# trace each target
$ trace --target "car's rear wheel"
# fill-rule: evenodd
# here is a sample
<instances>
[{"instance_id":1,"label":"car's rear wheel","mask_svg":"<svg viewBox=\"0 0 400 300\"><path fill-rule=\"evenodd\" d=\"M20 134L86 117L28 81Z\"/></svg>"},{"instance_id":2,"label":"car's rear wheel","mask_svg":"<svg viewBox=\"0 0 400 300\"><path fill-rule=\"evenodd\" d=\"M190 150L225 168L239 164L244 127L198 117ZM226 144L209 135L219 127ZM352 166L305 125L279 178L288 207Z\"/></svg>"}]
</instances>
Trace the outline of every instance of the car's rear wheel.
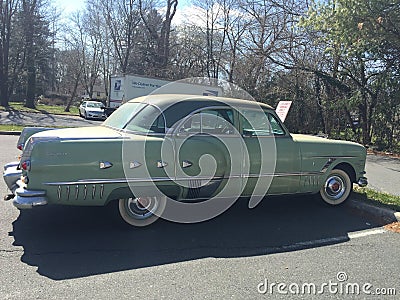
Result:
<instances>
[{"instance_id":1,"label":"car's rear wheel","mask_svg":"<svg viewBox=\"0 0 400 300\"><path fill-rule=\"evenodd\" d=\"M135 198L127 198L119 200L119 211L122 218L125 222L131 225L136 226L143 227L151 224L157 220L164 210L166 203L166 197L139 197Z\"/></svg>"},{"instance_id":2,"label":"car's rear wheel","mask_svg":"<svg viewBox=\"0 0 400 300\"><path fill-rule=\"evenodd\" d=\"M323 186L320 190L320 195L323 200L327 203L331 205L338 205L346 201L349 197L352 191L352 184L351 180L349 176L345 171L338 169L334 169L330 171L330 172Z\"/></svg>"}]
</instances>

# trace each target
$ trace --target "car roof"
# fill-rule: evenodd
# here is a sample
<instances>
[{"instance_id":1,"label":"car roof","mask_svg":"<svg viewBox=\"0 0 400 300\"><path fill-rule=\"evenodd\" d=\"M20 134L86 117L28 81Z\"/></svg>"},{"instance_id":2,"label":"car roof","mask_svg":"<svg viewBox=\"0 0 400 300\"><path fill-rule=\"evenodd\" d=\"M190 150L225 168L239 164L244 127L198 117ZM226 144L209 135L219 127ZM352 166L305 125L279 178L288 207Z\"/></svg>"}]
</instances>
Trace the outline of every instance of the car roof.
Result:
<instances>
[{"instance_id":1,"label":"car roof","mask_svg":"<svg viewBox=\"0 0 400 300\"><path fill-rule=\"evenodd\" d=\"M273 110L273 107L264 103L254 101L235 98L222 97L214 96L206 96L183 94L156 94L154 95L149 95L136 98L128 101L130 103L138 102L147 103L158 107L163 110L174 104L178 102L189 101L196 101L209 102L215 104L216 102L230 106L251 107L255 107L255 106Z\"/></svg>"}]
</instances>

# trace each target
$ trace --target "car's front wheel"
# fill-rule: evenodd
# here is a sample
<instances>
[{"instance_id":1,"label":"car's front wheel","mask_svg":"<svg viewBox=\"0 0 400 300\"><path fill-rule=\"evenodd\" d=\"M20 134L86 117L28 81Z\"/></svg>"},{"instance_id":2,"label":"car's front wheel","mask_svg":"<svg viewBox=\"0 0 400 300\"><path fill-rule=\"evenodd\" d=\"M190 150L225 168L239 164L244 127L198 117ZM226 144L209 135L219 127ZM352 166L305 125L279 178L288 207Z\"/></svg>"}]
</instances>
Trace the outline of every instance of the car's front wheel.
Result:
<instances>
[{"instance_id":1,"label":"car's front wheel","mask_svg":"<svg viewBox=\"0 0 400 300\"><path fill-rule=\"evenodd\" d=\"M166 197L139 197L135 198L125 198L119 200L119 211L122 218L125 222L131 225L141 227L146 226L151 224L157 220L164 210L166 203Z\"/></svg>"},{"instance_id":2,"label":"car's front wheel","mask_svg":"<svg viewBox=\"0 0 400 300\"><path fill-rule=\"evenodd\" d=\"M338 169L334 169L330 171L330 172L324 184L319 193L322 199L327 203L331 205L338 205L342 203L348 199L352 191L352 184L351 180L349 176L345 171Z\"/></svg>"}]
</instances>

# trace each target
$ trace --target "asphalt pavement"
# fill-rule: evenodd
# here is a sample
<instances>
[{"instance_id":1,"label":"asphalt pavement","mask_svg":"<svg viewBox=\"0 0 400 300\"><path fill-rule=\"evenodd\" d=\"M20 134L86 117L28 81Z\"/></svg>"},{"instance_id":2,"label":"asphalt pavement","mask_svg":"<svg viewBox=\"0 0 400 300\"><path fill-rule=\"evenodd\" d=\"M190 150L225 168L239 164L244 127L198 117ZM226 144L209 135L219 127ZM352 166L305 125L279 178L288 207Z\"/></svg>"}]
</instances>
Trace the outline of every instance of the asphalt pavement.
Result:
<instances>
[{"instance_id":1,"label":"asphalt pavement","mask_svg":"<svg viewBox=\"0 0 400 300\"><path fill-rule=\"evenodd\" d=\"M119 220L115 205L99 207L47 206L19 212L10 202L0 201L0 299L271 299L340 299L344 298L389 299L398 299L400 288L398 277L400 239L398 234L384 230L379 221L348 205L332 208L313 196L269 197L254 209L247 209L247 201L239 201L225 213L209 221L195 224L178 224L161 220L146 228L130 228ZM15 147L18 136L0 136L0 166L14 159L20 153ZM5 183L0 183L0 195L7 194Z\"/></svg>"},{"instance_id":2,"label":"asphalt pavement","mask_svg":"<svg viewBox=\"0 0 400 300\"><path fill-rule=\"evenodd\" d=\"M376 155L372 154L367 156L366 173L369 183L369 187L376 190L381 192L385 192L390 194L400 196L400 158L396 158L388 156Z\"/></svg>"}]
</instances>

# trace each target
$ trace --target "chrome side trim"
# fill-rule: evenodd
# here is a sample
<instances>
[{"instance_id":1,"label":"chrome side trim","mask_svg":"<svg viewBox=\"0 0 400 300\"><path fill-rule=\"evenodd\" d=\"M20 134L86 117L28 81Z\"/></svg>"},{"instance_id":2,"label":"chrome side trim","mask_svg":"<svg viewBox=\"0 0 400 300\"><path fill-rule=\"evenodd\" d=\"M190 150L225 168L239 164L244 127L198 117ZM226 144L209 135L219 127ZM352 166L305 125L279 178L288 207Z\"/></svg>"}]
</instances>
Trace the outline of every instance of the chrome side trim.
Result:
<instances>
[{"instance_id":1,"label":"chrome side trim","mask_svg":"<svg viewBox=\"0 0 400 300\"><path fill-rule=\"evenodd\" d=\"M192 166L192 162L188 161L189 160L185 160L183 161L182 162L182 167L184 168L191 167Z\"/></svg>"},{"instance_id":2,"label":"chrome side trim","mask_svg":"<svg viewBox=\"0 0 400 300\"><path fill-rule=\"evenodd\" d=\"M193 176L174 178L165 177L143 178L127 178L105 179L84 179L76 181L54 182L49 182L43 183L48 186L65 185L72 185L105 184L116 184L121 183L123 184L128 183L151 182L174 181L203 180L217 180L237 178L248 178L271 177L276 177L299 176L308 176L323 175L323 172L296 172L292 173L276 173L254 174L241 175L221 176L210 177L204 176ZM85 189L85 195L87 192L85 187Z\"/></svg>"},{"instance_id":3,"label":"chrome side trim","mask_svg":"<svg viewBox=\"0 0 400 300\"><path fill-rule=\"evenodd\" d=\"M310 156L310 158L326 158L331 159L346 158L356 158L359 156L353 156L345 155L341 156L339 155L335 156L329 155L323 155L319 156Z\"/></svg>"},{"instance_id":4,"label":"chrome side trim","mask_svg":"<svg viewBox=\"0 0 400 300\"><path fill-rule=\"evenodd\" d=\"M79 185L76 185L75 190L75 200L77 200L79 195Z\"/></svg>"},{"instance_id":5,"label":"chrome side trim","mask_svg":"<svg viewBox=\"0 0 400 300\"><path fill-rule=\"evenodd\" d=\"M102 169L107 169L112 167L114 165L110 162L106 161L100 161L99 164L99 168Z\"/></svg>"},{"instance_id":6,"label":"chrome side trim","mask_svg":"<svg viewBox=\"0 0 400 300\"><path fill-rule=\"evenodd\" d=\"M132 169L140 167L142 164L140 162L136 161L133 161L129 163L129 168Z\"/></svg>"},{"instance_id":7,"label":"chrome side trim","mask_svg":"<svg viewBox=\"0 0 400 300\"><path fill-rule=\"evenodd\" d=\"M104 192L104 184L101 184L100 191L100 198L103 198Z\"/></svg>"},{"instance_id":8,"label":"chrome side trim","mask_svg":"<svg viewBox=\"0 0 400 300\"><path fill-rule=\"evenodd\" d=\"M325 173L334 161L336 161L336 158L334 158L330 157L321 170L321 172Z\"/></svg>"},{"instance_id":9,"label":"chrome side trim","mask_svg":"<svg viewBox=\"0 0 400 300\"><path fill-rule=\"evenodd\" d=\"M157 162L157 168L163 168L169 165L167 164L169 163L160 160L158 161Z\"/></svg>"},{"instance_id":10,"label":"chrome side trim","mask_svg":"<svg viewBox=\"0 0 400 300\"><path fill-rule=\"evenodd\" d=\"M254 174L244 175L241 177L248 178L267 177L279 177L298 176L309 176L322 175L325 173L321 172L295 172L291 173L272 173L258 174Z\"/></svg>"}]
</instances>

